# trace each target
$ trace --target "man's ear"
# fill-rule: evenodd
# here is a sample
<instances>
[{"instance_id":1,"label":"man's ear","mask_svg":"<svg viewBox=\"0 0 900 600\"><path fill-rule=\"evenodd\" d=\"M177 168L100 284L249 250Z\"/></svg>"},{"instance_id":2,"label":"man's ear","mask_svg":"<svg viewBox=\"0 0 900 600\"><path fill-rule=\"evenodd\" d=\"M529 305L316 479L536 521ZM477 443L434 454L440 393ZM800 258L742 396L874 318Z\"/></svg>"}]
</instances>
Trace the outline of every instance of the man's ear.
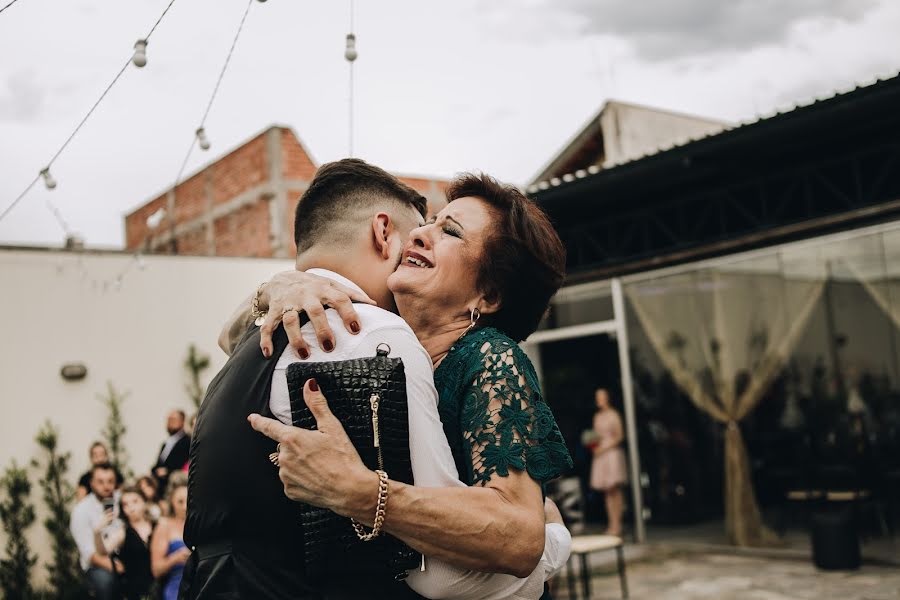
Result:
<instances>
[{"instance_id":1,"label":"man's ear","mask_svg":"<svg viewBox=\"0 0 900 600\"><path fill-rule=\"evenodd\" d=\"M392 256L389 240L394 231L394 225L389 215L385 213L381 212L373 216L372 224L373 234L372 241L376 252L381 255L383 259L387 260Z\"/></svg>"}]
</instances>

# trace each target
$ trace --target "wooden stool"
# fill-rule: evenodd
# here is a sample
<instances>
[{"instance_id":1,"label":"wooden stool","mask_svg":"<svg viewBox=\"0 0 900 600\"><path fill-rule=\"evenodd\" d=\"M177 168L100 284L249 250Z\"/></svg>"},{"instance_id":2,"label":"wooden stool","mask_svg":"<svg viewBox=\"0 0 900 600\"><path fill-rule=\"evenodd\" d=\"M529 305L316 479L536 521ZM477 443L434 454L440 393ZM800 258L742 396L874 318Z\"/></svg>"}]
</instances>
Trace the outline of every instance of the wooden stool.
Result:
<instances>
[{"instance_id":1,"label":"wooden stool","mask_svg":"<svg viewBox=\"0 0 900 600\"><path fill-rule=\"evenodd\" d=\"M574 578L573 561L578 557L581 562L581 572L583 596L586 600L591 600L591 580L588 556L593 553L608 550L615 550L617 557L617 565L620 583L622 598L628 599L628 592L623 547L623 542L620 537L609 535L572 536L572 546L570 558L567 567L567 578L570 598L577 598L577 591Z\"/></svg>"}]
</instances>

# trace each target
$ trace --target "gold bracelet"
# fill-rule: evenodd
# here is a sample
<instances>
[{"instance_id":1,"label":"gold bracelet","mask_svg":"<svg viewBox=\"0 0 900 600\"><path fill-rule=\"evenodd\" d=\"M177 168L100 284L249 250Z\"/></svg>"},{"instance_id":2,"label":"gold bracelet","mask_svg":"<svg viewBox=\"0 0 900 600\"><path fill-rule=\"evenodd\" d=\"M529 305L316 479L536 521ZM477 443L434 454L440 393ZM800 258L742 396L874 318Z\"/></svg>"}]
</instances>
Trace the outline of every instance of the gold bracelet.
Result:
<instances>
[{"instance_id":1,"label":"gold bracelet","mask_svg":"<svg viewBox=\"0 0 900 600\"><path fill-rule=\"evenodd\" d=\"M261 293L262 293L263 289L267 282L264 282L259 285L255 294L251 301L251 315L254 319L254 324L258 327L262 325L267 315L267 311L261 311L259 306Z\"/></svg>"},{"instance_id":2,"label":"gold bracelet","mask_svg":"<svg viewBox=\"0 0 900 600\"><path fill-rule=\"evenodd\" d=\"M385 520L386 506L389 492L388 481L388 476L386 472L382 470L375 470L379 477L379 489L374 522L372 531L367 533L363 525L351 518L352 525L359 539L365 542L371 541L379 536Z\"/></svg>"}]
</instances>

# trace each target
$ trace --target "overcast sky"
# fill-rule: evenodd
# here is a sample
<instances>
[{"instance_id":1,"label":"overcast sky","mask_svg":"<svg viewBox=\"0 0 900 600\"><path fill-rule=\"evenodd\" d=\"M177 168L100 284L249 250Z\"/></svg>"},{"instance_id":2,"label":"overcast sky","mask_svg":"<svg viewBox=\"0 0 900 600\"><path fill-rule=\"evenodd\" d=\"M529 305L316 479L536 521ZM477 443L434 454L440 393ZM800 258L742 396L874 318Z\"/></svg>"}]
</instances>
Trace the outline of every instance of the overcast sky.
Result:
<instances>
[{"instance_id":1,"label":"overcast sky","mask_svg":"<svg viewBox=\"0 0 900 600\"><path fill-rule=\"evenodd\" d=\"M356 65L355 154L395 172L446 176L477 168L516 184L524 184L610 98L736 121L831 93L900 69L900 2L894 0L397 0L356 0L355 21L359 55ZM123 240L123 215L171 185L204 110L247 0L177 0L151 39L145 69L130 68L52 168L59 185L52 193L39 184L0 225L0 243L61 244L64 235L45 202L50 197L70 226L93 246L120 246ZM4 209L41 169L87 111L170 0L21 0L0 15L0 210ZM188 173L275 123L291 125L319 163L348 155L348 70L342 54L349 25L349 1L268 0L254 3L206 127L213 148L193 154Z\"/></svg>"}]
</instances>

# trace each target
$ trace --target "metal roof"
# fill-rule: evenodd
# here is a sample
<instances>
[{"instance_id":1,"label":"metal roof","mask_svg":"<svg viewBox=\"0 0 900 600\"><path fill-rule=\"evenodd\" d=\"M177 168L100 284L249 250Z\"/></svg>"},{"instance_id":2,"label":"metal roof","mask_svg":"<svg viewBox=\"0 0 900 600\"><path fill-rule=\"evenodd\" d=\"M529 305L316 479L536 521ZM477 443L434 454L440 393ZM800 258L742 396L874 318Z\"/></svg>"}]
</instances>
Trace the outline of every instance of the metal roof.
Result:
<instances>
[{"instance_id":1,"label":"metal roof","mask_svg":"<svg viewBox=\"0 0 900 600\"><path fill-rule=\"evenodd\" d=\"M778 118L784 118L812 107L854 94L892 80L900 80L900 70L889 75L876 77L869 81L860 82L848 89L838 89L829 95L814 98L808 101L800 102L765 113L755 118L742 121L734 125L726 125L723 131L717 133L683 139L671 144L665 145L652 152L648 152L641 156L604 168L594 165L586 169L582 169L546 180L536 182L526 188L527 194L538 195L545 191L596 175L612 172L624 166L629 165L706 140L714 138L725 138L765 122Z\"/></svg>"}]
</instances>

